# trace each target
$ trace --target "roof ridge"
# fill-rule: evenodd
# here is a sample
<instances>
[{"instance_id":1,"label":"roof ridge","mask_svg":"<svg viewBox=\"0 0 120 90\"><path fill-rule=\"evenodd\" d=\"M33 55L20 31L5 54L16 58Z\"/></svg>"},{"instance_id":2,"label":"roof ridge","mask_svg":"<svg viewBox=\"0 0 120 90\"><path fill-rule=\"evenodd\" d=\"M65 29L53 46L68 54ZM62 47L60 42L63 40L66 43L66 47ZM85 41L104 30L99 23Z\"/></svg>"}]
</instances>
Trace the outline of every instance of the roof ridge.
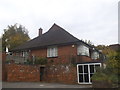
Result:
<instances>
[{"instance_id":1,"label":"roof ridge","mask_svg":"<svg viewBox=\"0 0 120 90\"><path fill-rule=\"evenodd\" d=\"M66 30L55 23L54 23L50 29L46 32L40 36L38 36L32 39L24 44L20 46L17 46L19 47L13 50L24 50L30 48L28 49L33 48L34 48L46 46L55 44L58 45L62 43L67 44L68 42L68 44L72 42L76 42L80 41L80 40L67 31Z\"/></svg>"},{"instance_id":2,"label":"roof ridge","mask_svg":"<svg viewBox=\"0 0 120 90\"><path fill-rule=\"evenodd\" d=\"M52 26L47 32L50 30L51 30L52 27L57 26L58 27L73 37L79 40L78 38L77 38L66 30L60 26L55 23L52 25Z\"/></svg>"}]
</instances>

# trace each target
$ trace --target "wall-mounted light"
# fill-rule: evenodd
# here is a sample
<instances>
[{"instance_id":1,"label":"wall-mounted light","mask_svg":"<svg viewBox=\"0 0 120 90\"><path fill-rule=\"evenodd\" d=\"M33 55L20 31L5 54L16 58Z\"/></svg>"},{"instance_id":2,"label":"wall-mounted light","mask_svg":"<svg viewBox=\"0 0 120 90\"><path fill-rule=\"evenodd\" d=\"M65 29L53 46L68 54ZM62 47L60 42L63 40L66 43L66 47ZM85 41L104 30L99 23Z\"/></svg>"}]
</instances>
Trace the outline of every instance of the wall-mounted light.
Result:
<instances>
[{"instance_id":1,"label":"wall-mounted light","mask_svg":"<svg viewBox=\"0 0 120 90\"><path fill-rule=\"evenodd\" d=\"M75 46L76 45L72 45L73 49Z\"/></svg>"}]
</instances>

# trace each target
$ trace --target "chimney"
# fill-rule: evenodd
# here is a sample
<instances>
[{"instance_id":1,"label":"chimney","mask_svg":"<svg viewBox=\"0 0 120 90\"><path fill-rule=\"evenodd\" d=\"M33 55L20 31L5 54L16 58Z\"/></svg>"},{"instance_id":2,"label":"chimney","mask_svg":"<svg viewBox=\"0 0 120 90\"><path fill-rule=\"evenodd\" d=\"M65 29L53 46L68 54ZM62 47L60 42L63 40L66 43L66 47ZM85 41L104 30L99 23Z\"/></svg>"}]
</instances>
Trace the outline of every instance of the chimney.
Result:
<instances>
[{"instance_id":1,"label":"chimney","mask_svg":"<svg viewBox=\"0 0 120 90\"><path fill-rule=\"evenodd\" d=\"M43 35L42 34L43 29L41 27L39 30L39 36Z\"/></svg>"}]
</instances>

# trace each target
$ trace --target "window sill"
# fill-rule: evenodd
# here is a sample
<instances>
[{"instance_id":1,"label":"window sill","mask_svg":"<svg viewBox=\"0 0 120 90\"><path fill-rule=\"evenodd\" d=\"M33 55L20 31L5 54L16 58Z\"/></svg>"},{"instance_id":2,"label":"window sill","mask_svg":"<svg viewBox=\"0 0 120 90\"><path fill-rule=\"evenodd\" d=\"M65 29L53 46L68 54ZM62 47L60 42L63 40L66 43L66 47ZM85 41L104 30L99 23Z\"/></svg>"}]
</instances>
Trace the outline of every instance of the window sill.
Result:
<instances>
[{"instance_id":1,"label":"window sill","mask_svg":"<svg viewBox=\"0 0 120 90\"><path fill-rule=\"evenodd\" d=\"M91 56L83 55L76 55L79 56L84 56L89 57Z\"/></svg>"},{"instance_id":2,"label":"window sill","mask_svg":"<svg viewBox=\"0 0 120 90\"><path fill-rule=\"evenodd\" d=\"M56 57L46 57L49 58L58 58L58 56L54 56Z\"/></svg>"}]
</instances>

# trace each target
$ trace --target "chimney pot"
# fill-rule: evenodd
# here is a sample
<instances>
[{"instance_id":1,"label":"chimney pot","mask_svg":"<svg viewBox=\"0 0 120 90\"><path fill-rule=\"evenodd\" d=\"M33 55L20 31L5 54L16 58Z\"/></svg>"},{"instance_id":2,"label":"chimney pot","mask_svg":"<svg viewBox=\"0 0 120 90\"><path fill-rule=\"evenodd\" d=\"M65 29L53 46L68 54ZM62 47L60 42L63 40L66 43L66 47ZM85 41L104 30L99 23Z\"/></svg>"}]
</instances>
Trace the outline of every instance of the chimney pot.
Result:
<instances>
[{"instance_id":1,"label":"chimney pot","mask_svg":"<svg viewBox=\"0 0 120 90\"><path fill-rule=\"evenodd\" d=\"M42 34L43 29L41 27L39 30L39 36L43 35Z\"/></svg>"}]
</instances>

